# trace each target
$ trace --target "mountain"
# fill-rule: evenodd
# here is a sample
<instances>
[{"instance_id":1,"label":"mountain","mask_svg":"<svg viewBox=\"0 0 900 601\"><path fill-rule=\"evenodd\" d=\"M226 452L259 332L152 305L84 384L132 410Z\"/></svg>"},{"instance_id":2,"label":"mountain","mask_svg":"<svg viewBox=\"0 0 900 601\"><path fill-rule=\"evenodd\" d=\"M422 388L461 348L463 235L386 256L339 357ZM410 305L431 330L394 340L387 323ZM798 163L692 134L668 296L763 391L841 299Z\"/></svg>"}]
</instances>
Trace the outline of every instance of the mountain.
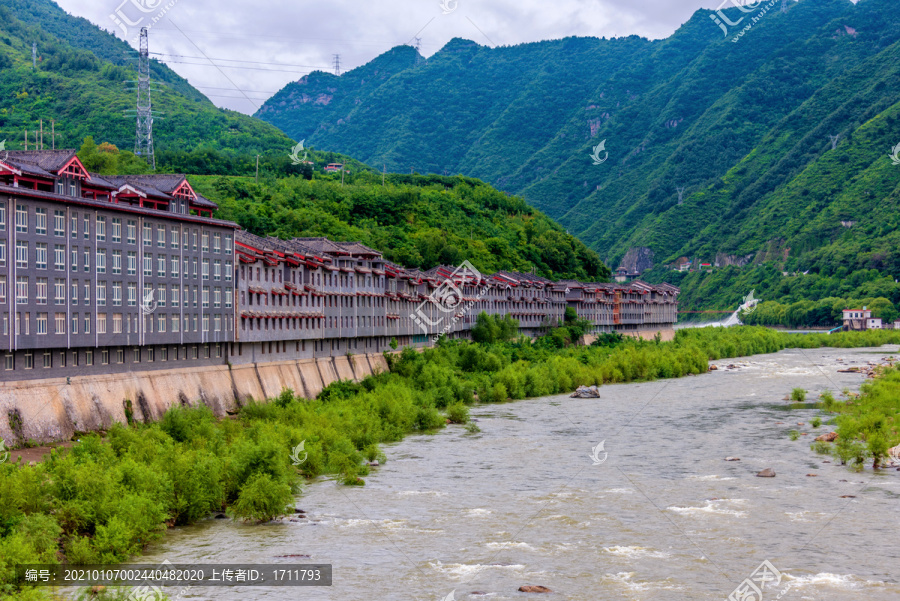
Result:
<instances>
[{"instance_id":1,"label":"mountain","mask_svg":"<svg viewBox=\"0 0 900 601\"><path fill-rule=\"evenodd\" d=\"M616 39L576 38L492 48L456 38L426 61L408 47L397 48L339 77L319 72L283 88L256 113L289 134L324 148L350 153L376 169L444 173L465 173L517 194L556 219L612 265L656 266L651 275L682 257L723 266L774 265L777 272L809 272L829 277L871 268L884 273L900 273L897 201L900 170L887 156L900 141L900 4L892 0L812 0L771 2L717 12L699 10L669 38L651 41L634 36Z\"/></svg>"},{"instance_id":2,"label":"mountain","mask_svg":"<svg viewBox=\"0 0 900 601\"><path fill-rule=\"evenodd\" d=\"M326 236L336 240L356 240L380 251L390 260L406 266L426 270L438 265L459 265L466 259L484 274L504 270L537 274L550 279L574 278L583 281L606 281L611 273L596 254L546 216L530 207L520 198L510 196L478 180L459 176L386 175L364 172L350 174L342 186L339 176L320 175L317 171L311 180L297 177L278 178L266 177L257 184L250 178L207 176L191 176L190 181L197 191L219 204L218 217L234 220L251 233L288 239L293 237Z\"/></svg>"},{"instance_id":3,"label":"mountain","mask_svg":"<svg viewBox=\"0 0 900 601\"><path fill-rule=\"evenodd\" d=\"M135 117L125 113L135 108L136 52L127 44L84 19L71 16L50 0L0 0L0 140L5 139L7 149L24 149L24 131L28 129L30 144L34 144L34 133L43 119L45 147L51 147L51 120L55 122L58 147L79 147L86 136L93 136L97 143L108 142L122 149L134 149ZM162 63L151 59L152 98L154 113L154 135L157 163L174 170L245 174L254 172L256 153L270 158L263 168L288 165L293 141L277 128L247 115L218 108L190 84ZM32 62L32 44L36 45L36 70Z\"/></svg>"}]
</instances>

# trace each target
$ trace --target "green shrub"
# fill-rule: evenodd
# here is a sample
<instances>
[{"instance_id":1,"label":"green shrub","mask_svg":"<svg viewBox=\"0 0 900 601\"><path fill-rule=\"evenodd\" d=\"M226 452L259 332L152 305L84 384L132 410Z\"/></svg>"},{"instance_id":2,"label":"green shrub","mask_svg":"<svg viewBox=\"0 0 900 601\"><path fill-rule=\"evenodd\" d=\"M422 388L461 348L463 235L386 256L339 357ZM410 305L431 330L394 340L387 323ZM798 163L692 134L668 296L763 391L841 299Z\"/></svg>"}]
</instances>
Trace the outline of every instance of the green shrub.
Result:
<instances>
[{"instance_id":1,"label":"green shrub","mask_svg":"<svg viewBox=\"0 0 900 601\"><path fill-rule=\"evenodd\" d=\"M231 507L231 513L236 517L248 521L265 522L284 515L292 510L294 500L290 485L275 480L270 474L258 472L250 476L246 483L242 487L236 503Z\"/></svg>"},{"instance_id":2,"label":"green shrub","mask_svg":"<svg viewBox=\"0 0 900 601\"><path fill-rule=\"evenodd\" d=\"M813 428L818 428L820 427L822 422L821 418L817 416L818 417L814 417L811 421L811 424Z\"/></svg>"},{"instance_id":3,"label":"green shrub","mask_svg":"<svg viewBox=\"0 0 900 601\"><path fill-rule=\"evenodd\" d=\"M790 440L794 441L798 440L800 435L799 431L795 430L791 430L789 434L789 436Z\"/></svg>"},{"instance_id":4,"label":"green shrub","mask_svg":"<svg viewBox=\"0 0 900 601\"><path fill-rule=\"evenodd\" d=\"M457 403L447 408L447 417L452 423L463 424L467 423L469 420L469 409L464 403Z\"/></svg>"},{"instance_id":5,"label":"green shrub","mask_svg":"<svg viewBox=\"0 0 900 601\"><path fill-rule=\"evenodd\" d=\"M791 400L798 402L804 402L806 399L807 391L801 388L794 388L791 393Z\"/></svg>"}]
</instances>

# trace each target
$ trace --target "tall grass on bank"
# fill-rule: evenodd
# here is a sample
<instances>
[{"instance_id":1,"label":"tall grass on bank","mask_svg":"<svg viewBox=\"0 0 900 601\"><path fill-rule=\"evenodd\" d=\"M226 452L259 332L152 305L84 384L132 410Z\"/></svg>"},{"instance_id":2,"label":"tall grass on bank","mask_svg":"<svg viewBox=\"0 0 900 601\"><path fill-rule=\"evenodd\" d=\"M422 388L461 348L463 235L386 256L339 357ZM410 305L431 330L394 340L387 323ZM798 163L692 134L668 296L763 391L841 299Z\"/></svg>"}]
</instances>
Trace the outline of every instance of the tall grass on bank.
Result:
<instances>
[{"instance_id":1,"label":"tall grass on bank","mask_svg":"<svg viewBox=\"0 0 900 601\"><path fill-rule=\"evenodd\" d=\"M364 461L384 458L378 444L400 440L409 433L435 431L447 422L464 423L469 419L467 407L476 401L489 402L570 392L580 385L600 385L705 373L709 360L772 352L789 347L814 348L825 346L858 347L900 342L900 332L878 331L832 335L795 335L758 328L680 330L672 342L602 339L597 346L563 348L522 340L511 343L480 344L441 340L435 348L387 355L392 371L367 378L360 383L338 382L326 388L315 400L298 399L288 389L270 403L245 405L234 419L217 420L206 407L170 409L159 423L116 425L105 434L86 435L71 450L57 449L40 465L0 464L0 595L21 599L41 598L32 590L19 591L12 582L14 566L25 563L117 563L141 552L144 546L160 537L168 526L189 524L220 510L237 518L262 522L290 511L303 477L332 474L345 484L360 484L369 471ZM881 432L861 415L841 427L862 432ZM294 466L291 451L303 442L303 450Z\"/></svg>"},{"instance_id":2,"label":"tall grass on bank","mask_svg":"<svg viewBox=\"0 0 900 601\"><path fill-rule=\"evenodd\" d=\"M843 464L850 463L855 469L862 469L868 460L872 460L872 467L877 468L885 463L888 458L888 450L900 444L900 368L886 368L875 379L862 385L859 396L840 403L829 396L822 399L821 409L837 413L836 421L838 438L834 443L815 442L812 447L817 452L831 454Z\"/></svg>"}]
</instances>

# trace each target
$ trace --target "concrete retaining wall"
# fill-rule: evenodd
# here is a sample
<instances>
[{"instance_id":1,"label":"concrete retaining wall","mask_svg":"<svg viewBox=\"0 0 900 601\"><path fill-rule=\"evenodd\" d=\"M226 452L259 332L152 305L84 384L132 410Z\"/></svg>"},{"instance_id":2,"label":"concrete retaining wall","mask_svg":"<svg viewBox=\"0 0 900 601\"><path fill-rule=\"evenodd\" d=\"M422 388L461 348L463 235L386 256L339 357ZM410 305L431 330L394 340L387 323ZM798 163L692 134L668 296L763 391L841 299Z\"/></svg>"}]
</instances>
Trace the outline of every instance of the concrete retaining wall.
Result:
<instances>
[{"instance_id":1,"label":"concrete retaining wall","mask_svg":"<svg viewBox=\"0 0 900 601\"><path fill-rule=\"evenodd\" d=\"M228 366L219 366L97 375L81 377L43 379L0 383L0 436L10 447L28 440L44 443L70 439L75 432L106 429L116 422L126 423L126 401L130 401L133 418L139 421L157 420L173 405L195 406L201 403L207 405L217 415L221 416L252 399L259 401L275 397L286 387L307 398L313 398L327 385L339 379L358 381L369 375L388 370L383 355L373 354Z\"/></svg>"},{"instance_id":2,"label":"concrete retaining wall","mask_svg":"<svg viewBox=\"0 0 900 601\"><path fill-rule=\"evenodd\" d=\"M645 329L633 331L622 331L621 335L637 338L641 338L645 340L653 340L658 333L663 341L672 341L675 337L675 331L673 327L658 329ZM583 337L584 344L588 345L595 341L598 336L594 334L588 334Z\"/></svg>"}]
</instances>

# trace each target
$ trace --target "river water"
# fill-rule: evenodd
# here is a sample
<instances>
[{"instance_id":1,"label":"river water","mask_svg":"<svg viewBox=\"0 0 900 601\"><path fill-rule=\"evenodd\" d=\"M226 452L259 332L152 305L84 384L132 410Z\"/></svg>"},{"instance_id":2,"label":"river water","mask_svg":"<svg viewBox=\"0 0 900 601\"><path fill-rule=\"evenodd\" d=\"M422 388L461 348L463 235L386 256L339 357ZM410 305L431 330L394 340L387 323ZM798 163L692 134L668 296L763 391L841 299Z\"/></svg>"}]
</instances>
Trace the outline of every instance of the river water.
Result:
<instances>
[{"instance_id":1,"label":"river water","mask_svg":"<svg viewBox=\"0 0 900 601\"><path fill-rule=\"evenodd\" d=\"M743 359L718 361L719 371L675 380L601 387L601 399L581 400L558 396L474 408L481 432L472 434L455 425L433 435L416 435L384 448L388 461L369 476L365 487L345 487L325 478L309 484L296 503L309 517L256 526L214 519L172 531L138 560L142 563L329 563L334 565L334 586L317 588L190 588L180 598L225 600L296 599L352 601L478 599L723 600L766 560L784 576L764 590L763 599L814 600L900 600L900 472L893 470L855 472L809 450L812 437L829 429L809 426L818 410L782 400L795 387L806 388L813 399L823 390L857 389L865 377L836 371L844 365L866 365L899 350L894 346L877 349L790 350ZM516 592L524 584L547 586L553 593L538 595ZM776 470L776 478L755 477L764 467ZM792 428L808 434L793 442L788 437ZM605 449L591 452L603 440Z\"/></svg>"}]
</instances>

